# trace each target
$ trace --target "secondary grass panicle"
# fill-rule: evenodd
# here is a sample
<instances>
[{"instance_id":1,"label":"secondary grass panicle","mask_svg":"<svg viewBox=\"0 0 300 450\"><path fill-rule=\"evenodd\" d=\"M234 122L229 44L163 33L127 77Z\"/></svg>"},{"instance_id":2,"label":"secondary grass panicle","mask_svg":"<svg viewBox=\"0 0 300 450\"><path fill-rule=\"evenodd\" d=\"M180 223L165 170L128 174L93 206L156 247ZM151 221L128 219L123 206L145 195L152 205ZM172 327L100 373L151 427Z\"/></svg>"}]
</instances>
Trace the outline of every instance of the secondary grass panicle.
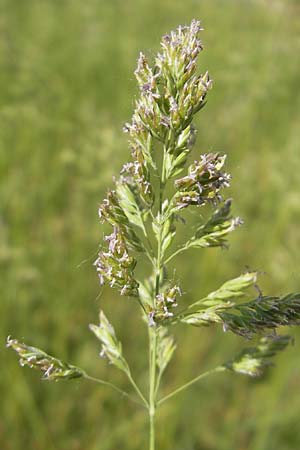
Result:
<instances>
[{"instance_id":1,"label":"secondary grass panicle","mask_svg":"<svg viewBox=\"0 0 300 450\"><path fill-rule=\"evenodd\" d=\"M80 378L84 376L84 371L77 367L69 364L61 360L51 356L40 349L22 343L15 339L8 337L7 340L7 347L11 347L18 354L21 367L27 366L40 371L43 373L42 378L43 380L52 381Z\"/></svg>"},{"instance_id":2,"label":"secondary grass panicle","mask_svg":"<svg viewBox=\"0 0 300 450\"><path fill-rule=\"evenodd\" d=\"M278 327L300 324L300 294L291 294L281 297L257 296L257 273L248 271L225 282L221 287L199 299L186 299L179 285L168 277L168 266L171 260L192 248L206 249L227 246L229 234L242 224L242 219L231 214L232 200L224 197L232 177L225 170L226 154L208 153L197 155L193 163L188 161L196 141L195 116L205 105L207 95L212 85L208 72L197 74L197 61L203 46L198 36L202 29L199 21L193 20L189 26L181 26L162 38L160 51L152 64L144 54L140 53L135 74L139 86L132 119L124 126L131 152L131 160L125 164L99 208L100 222L109 226L112 232L104 238L105 249L101 248L95 266L101 283L117 289L133 308L137 306L149 335L149 379L147 385L140 387L133 376L113 327L102 310L99 325L90 325L91 330L101 342L102 348L100 355L108 360L110 364L123 371L133 390L134 395L117 387L113 383L90 376L83 370L52 357L40 350L10 339L7 344L19 354L21 364L42 370L44 379L55 380L81 377L110 387L147 409L149 416L149 450L155 450L155 417L160 405L208 375L225 371L253 376L261 375L279 351L284 350L291 341L290 337L276 334ZM231 331L240 338L254 339L253 346L245 349L230 361L197 376L163 397L160 393L161 378L175 353L176 346L172 333L173 326L210 326L221 324L224 331ZM174 248L175 229L179 219L186 223L186 238ZM145 263L147 257L149 275L143 280L137 280L135 273L136 265ZM196 216L198 221L195 227L189 227L189 214L199 207L203 213Z\"/></svg>"},{"instance_id":3,"label":"secondary grass panicle","mask_svg":"<svg viewBox=\"0 0 300 450\"><path fill-rule=\"evenodd\" d=\"M234 372L255 377L262 375L265 369L273 364L272 359L277 353L285 349L291 341L290 336L283 335L281 336L269 336L260 338L256 346L247 348L242 351L236 356L234 360L224 364L224 367Z\"/></svg>"}]
</instances>

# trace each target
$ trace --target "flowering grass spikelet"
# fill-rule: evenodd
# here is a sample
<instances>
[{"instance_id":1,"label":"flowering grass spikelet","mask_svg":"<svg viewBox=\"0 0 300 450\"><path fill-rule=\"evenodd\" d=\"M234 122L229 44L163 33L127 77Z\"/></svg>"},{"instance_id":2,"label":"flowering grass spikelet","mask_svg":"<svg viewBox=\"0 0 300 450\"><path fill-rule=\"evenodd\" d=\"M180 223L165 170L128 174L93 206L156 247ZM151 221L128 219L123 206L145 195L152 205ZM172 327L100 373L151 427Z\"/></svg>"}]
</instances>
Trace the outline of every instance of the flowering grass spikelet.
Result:
<instances>
[{"instance_id":1,"label":"flowering grass spikelet","mask_svg":"<svg viewBox=\"0 0 300 450\"><path fill-rule=\"evenodd\" d=\"M114 226L113 234L105 237L105 239L108 243L108 251L100 251L98 257L94 263L95 264L100 281L101 286L107 281L111 287L115 287L119 289L121 295L130 296L134 297L138 295L138 284L134 277L134 269L136 265L136 261L133 257L129 255L126 245L126 241L120 229Z\"/></svg>"},{"instance_id":2,"label":"flowering grass spikelet","mask_svg":"<svg viewBox=\"0 0 300 450\"><path fill-rule=\"evenodd\" d=\"M188 207L190 205L204 205L210 202L216 202L222 199L219 192L222 187L229 187L230 175L222 172L221 171L226 159L226 155L222 156L215 154L206 154L201 156L201 160L195 162L189 166L188 175L175 181L175 185L178 190L175 196L175 203L178 210Z\"/></svg>"},{"instance_id":3,"label":"flowering grass spikelet","mask_svg":"<svg viewBox=\"0 0 300 450\"><path fill-rule=\"evenodd\" d=\"M156 324L161 323L170 318L174 316L173 310L178 306L177 299L178 295L182 296L180 286L174 285L169 287L163 292L156 295L155 302L155 308L148 313L150 326L156 326Z\"/></svg>"}]
</instances>

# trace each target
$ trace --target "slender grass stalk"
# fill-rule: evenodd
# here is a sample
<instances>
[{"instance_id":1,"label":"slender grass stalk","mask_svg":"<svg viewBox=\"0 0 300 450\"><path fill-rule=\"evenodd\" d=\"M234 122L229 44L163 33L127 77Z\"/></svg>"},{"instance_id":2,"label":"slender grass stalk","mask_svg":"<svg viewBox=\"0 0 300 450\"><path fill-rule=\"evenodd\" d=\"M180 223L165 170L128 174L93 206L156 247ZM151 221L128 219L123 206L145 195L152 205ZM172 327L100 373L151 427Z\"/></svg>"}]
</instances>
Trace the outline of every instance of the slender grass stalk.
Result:
<instances>
[{"instance_id":1,"label":"slender grass stalk","mask_svg":"<svg viewBox=\"0 0 300 450\"><path fill-rule=\"evenodd\" d=\"M151 332L150 346L151 362L150 370L149 403L149 426L150 424L149 433L149 450L155 450L155 424L156 402L155 394L156 374L156 332Z\"/></svg>"},{"instance_id":2,"label":"slender grass stalk","mask_svg":"<svg viewBox=\"0 0 300 450\"><path fill-rule=\"evenodd\" d=\"M142 403L133 397L127 392L119 388L115 385L114 384L104 380L90 376L85 373L84 373L83 377L87 380L97 383L98 383L111 388L124 397L126 397L132 401L133 402L145 408L149 407L148 406L146 401L146 405L144 402Z\"/></svg>"},{"instance_id":3,"label":"slender grass stalk","mask_svg":"<svg viewBox=\"0 0 300 450\"><path fill-rule=\"evenodd\" d=\"M150 335L149 343L150 363L149 393L149 420L150 424L149 441L149 450L155 450L155 424L156 402L156 397L158 386L156 385L157 381L157 335L155 327L149 329ZM156 265L153 267L156 274L155 279L155 295L153 300L154 308L156 307L156 300L160 293L160 278L162 263L162 256L161 252L162 240L162 228L160 223L157 238L157 250ZM163 195L165 184L160 180L159 195L159 203L158 208L160 217L162 213L162 207Z\"/></svg>"},{"instance_id":4,"label":"slender grass stalk","mask_svg":"<svg viewBox=\"0 0 300 450\"><path fill-rule=\"evenodd\" d=\"M177 250L166 259L165 264L167 264L173 260L173 258L174 258L186 250L186 248L185 247L181 247Z\"/></svg>"},{"instance_id":5,"label":"slender grass stalk","mask_svg":"<svg viewBox=\"0 0 300 450\"><path fill-rule=\"evenodd\" d=\"M188 382L178 388L158 401L158 406L165 402L189 387L196 383L202 379L207 377L215 373L222 372L226 370L224 366L220 366L216 368L203 373L197 376Z\"/></svg>"},{"instance_id":6,"label":"slender grass stalk","mask_svg":"<svg viewBox=\"0 0 300 450\"><path fill-rule=\"evenodd\" d=\"M142 393L140 389L132 377L131 373L129 371L128 378L137 394L140 398L142 401L143 405L147 408L149 407L149 405L146 399Z\"/></svg>"}]
</instances>

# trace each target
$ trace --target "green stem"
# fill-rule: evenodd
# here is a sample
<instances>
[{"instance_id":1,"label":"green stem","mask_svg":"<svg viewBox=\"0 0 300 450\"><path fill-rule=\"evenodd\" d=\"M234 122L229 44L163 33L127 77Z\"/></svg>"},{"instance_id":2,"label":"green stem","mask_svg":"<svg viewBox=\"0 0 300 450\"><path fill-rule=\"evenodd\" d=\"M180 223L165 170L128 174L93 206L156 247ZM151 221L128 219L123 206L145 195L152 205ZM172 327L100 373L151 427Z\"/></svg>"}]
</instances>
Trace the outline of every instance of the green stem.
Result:
<instances>
[{"instance_id":1,"label":"green stem","mask_svg":"<svg viewBox=\"0 0 300 450\"><path fill-rule=\"evenodd\" d=\"M169 263L174 257L186 250L188 249L186 248L188 247L185 246L181 247L166 259L165 264Z\"/></svg>"},{"instance_id":2,"label":"green stem","mask_svg":"<svg viewBox=\"0 0 300 450\"><path fill-rule=\"evenodd\" d=\"M145 254L146 256L149 260L152 265L154 264L154 260L149 251L146 249Z\"/></svg>"},{"instance_id":3,"label":"green stem","mask_svg":"<svg viewBox=\"0 0 300 450\"><path fill-rule=\"evenodd\" d=\"M149 450L155 450L155 420L154 415L150 415L150 437L149 446Z\"/></svg>"},{"instance_id":4,"label":"green stem","mask_svg":"<svg viewBox=\"0 0 300 450\"><path fill-rule=\"evenodd\" d=\"M167 400L189 387L200 380L210 375L218 372L222 372L226 370L226 368L222 366L218 366L217 368L210 370L199 375L175 390L158 401L157 405L159 405L163 403Z\"/></svg>"},{"instance_id":5,"label":"green stem","mask_svg":"<svg viewBox=\"0 0 300 450\"><path fill-rule=\"evenodd\" d=\"M142 310L145 317L146 319L148 316L147 312L143 303L139 297L135 297L135 298L137 301Z\"/></svg>"},{"instance_id":6,"label":"green stem","mask_svg":"<svg viewBox=\"0 0 300 450\"><path fill-rule=\"evenodd\" d=\"M150 435L149 450L155 450L155 423L156 401L155 389L156 385L156 359L157 339L155 330L150 330L150 378L149 383L150 381L149 396L149 415Z\"/></svg>"},{"instance_id":7,"label":"green stem","mask_svg":"<svg viewBox=\"0 0 300 450\"><path fill-rule=\"evenodd\" d=\"M142 393L136 383L132 377L130 370L127 374L128 378L131 383L137 394L141 399L143 403L143 405L147 408L149 408L149 405L147 401Z\"/></svg>"},{"instance_id":8,"label":"green stem","mask_svg":"<svg viewBox=\"0 0 300 450\"><path fill-rule=\"evenodd\" d=\"M161 371L159 371L156 382L155 394L156 398L158 393L159 388L162 375L163 372Z\"/></svg>"},{"instance_id":9,"label":"green stem","mask_svg":"<svg viewBox=\"0 0 300 450\"><path fill-rule=\"evenodd\" d=\"M163 157L162 164L161 179L162 183L164 183L165 184L167 180L166 177L165 169L165 165L167 150L165 144L164 146Z\"/></svg>"},{"instance_id":10,"label":"green stem","mask_svg":"<svg viewBox=\"0 0 300 450\"><path fill-rule=\"evenodd\" d=\"M138 404L143 407L147 407L147 403L146 401L146 405L138 401L130 395L130 394L114 385L114 384L107 381L90 376L88 374L84 373L83 377L88 380L91 381L107 386L113 389L124 397L126 397L136 404Z\"/></svg>"},{"instance_id":11,"label":"green stem","mask_svg":"<svg viewBox=\"0 0 300 450\"><path fill-rule=\"evenodd\" d=\"M179 314L174 316L170 322L174 324L178 322L178 320L179 320L184 317L186 312L192 309L196 306L201 306L201 302L205 300L205 298L203 298L185 307L185 308L181 310Z\"/></svg>"},{"instance_id":12,"label":"green stem","mask_svg":"<svg viewBox=\"0 0 300 450\"><path fill-rule=\"evenodd\" d=\"M155 424L156 402L156 395L158 387L156 378L157 376L156 366L157 352L157 335L155 327L150 329L149 330L149 450L155 450ZM156 298L159 293L160 287L160 276L162 265L163 264L161 251L162 241L161 237L162 225L161 221L162 209L163 194L165 183L160 180L159 195L159 205L158 209L159 227L160 227L158 235L157 254L156 263L154 266L156 280L155 281L155 293L153 301L154 311L156 307Z\"/></svg>"}]
</instances>

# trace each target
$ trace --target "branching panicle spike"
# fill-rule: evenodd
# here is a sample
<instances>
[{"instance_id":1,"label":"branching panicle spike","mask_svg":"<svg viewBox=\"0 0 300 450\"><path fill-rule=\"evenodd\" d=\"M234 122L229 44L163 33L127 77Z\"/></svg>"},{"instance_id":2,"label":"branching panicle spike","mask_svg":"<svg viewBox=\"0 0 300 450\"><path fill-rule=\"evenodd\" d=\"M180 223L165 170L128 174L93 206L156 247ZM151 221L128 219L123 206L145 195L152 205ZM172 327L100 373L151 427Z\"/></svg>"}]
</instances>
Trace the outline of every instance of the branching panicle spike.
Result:
<instances>
[{"instance_id":1,"label":"branching panicle spike","mask_svg":"<svg viewBox=\"0 0 300 450\"><path fill-rule=\"evenodd\" d=\"M275 329L281 326L287 326L300 325L300 294L290 294L283 297L271 297L263 296L249 302L234 306L232 309L220 312L219 316L226 328L236 334L249 338L258 333L263 333L269 330Z\"/></svg>"},{"instance_id":2,"label":"branching panicle spike","mask_svg":"<svg viewBox=\"0 0 300 450\"><path fill-rule=\"evenodd\" d=\"M272 358L279 352L284 350L290 344L291 340L290 336L276 336L262 337L258 342L257 346L244 349L231 361L223 365L225 368L234 372L254 377L261 376L267 367L273 365Z\"/></svg>"},{"instance_id":3,"label":"branching panicle spike","mask_svg":"<svg viewBox=\"0 0 300 450\"><path fill-rule=\"evenodd\" d=\"M84 371L77 367L69 364L59 359L55 358L41 350L35 347L29 346L9 337L7 339L7 347L10 347L18 353L19 357L20 366L27 366L31 368L39 370L43 373L42 380L57 381L65 379L69 379L80 378L84 376Z\"/></svg>"},{"instance_id":4,"label":"branching panicle spike","mask_svg":"<svg viewBox=\"0 0 300 450\"><path fill-rule=\"evenodd\" d=\"M255 335L274 330L282 326L287 326L300 325L300 294L290 294L283 297L263 297L261 296L256 299L246 303L239 304L234 301L226 301L217 302L211 306L205 309L205 301L202 307L191 313L184 314L179 318L182 322L197 326L207 326L213 323L219 323L223 325L224 331L230 331L236 334L249 339ZM196 301L195 305L199 304Z\"/></svg>"}]
</instances>

